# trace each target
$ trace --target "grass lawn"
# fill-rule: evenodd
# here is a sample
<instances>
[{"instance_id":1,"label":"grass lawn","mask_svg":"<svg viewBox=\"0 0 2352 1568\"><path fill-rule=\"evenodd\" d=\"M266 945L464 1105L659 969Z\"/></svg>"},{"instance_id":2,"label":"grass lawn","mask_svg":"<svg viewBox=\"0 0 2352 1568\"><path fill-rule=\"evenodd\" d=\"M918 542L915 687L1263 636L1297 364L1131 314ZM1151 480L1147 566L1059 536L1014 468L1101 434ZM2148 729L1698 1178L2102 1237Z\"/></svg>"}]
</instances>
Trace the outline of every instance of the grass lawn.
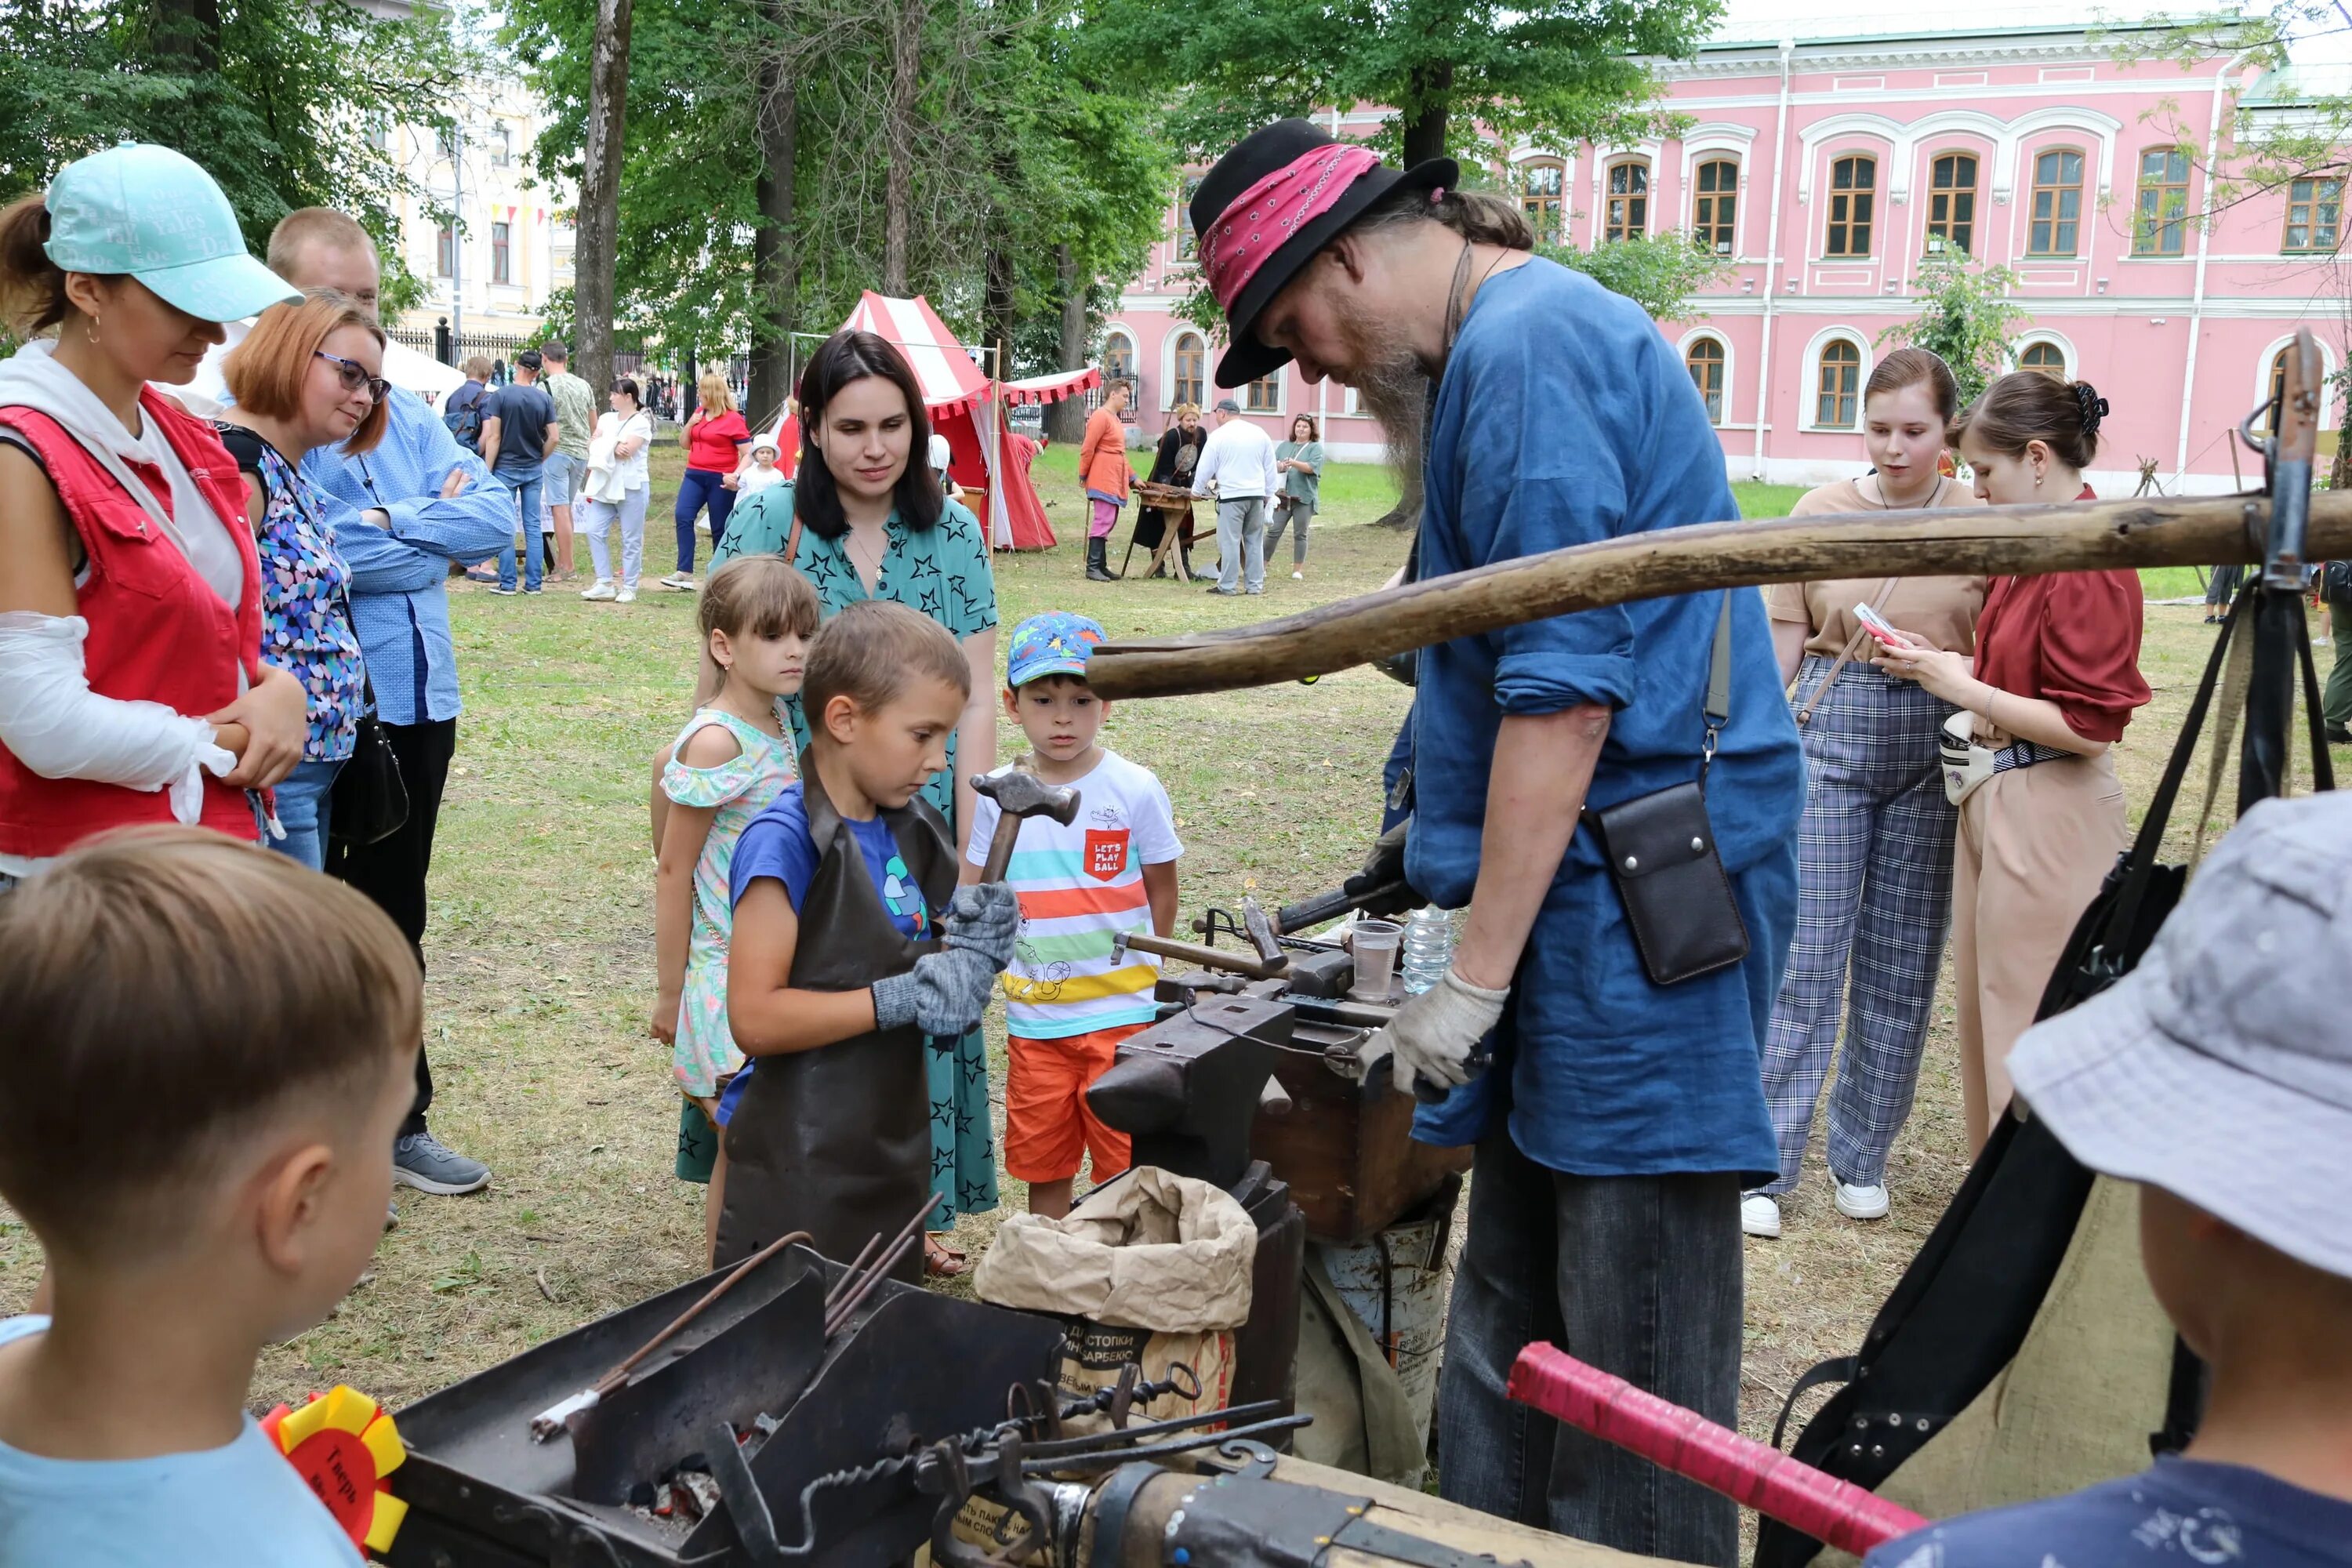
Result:
<instances>
[{"instance_id":1,"label":"grass lawn","mask_svg":"<svg viewBox=\"0 0 2352 1568\"><path fill-rule=\"evenodd\" d=\"M490 1162L496 1184L467 1199L401 1195L402 1218L360 1285L325 1324L267 1352L253 1394L256 1406L343 1381L400 1405L553 1335L699 1273L702 1191L670 1175L677 1107L664 1048L646 1035L654 984L653 877L646 816L647 760L683 723L695 664L694 598L654 589L631 607L580 601L581 582L534 598L499 598L463 583L451 585L466 710L434 863L427 1032L438 1089L433 1125L452 1146ZM1179 812L1183 916L1253 890L1270 902L1328 888L1354 868L1378 821L1380 766L1407 701L1404 688L1360 668L1303 685L1118 705L1106 739L1162 775ZM1818 1171L1785 1202L1787 1239L1748 1244L1746 1428L1762 1436L1792 1375L1819 1358L1848 1352L1964 1172L1949 994L1939 1004L1916 1108L1893 1157L1894 1216L1863 1226L1835 1216ZM1271 570L1265 604L1214 599L1170 581L1083 582L1083 513L1066 447L1041 457L1038 475L1060 547L997 560L1003 624L1049 607L1085 611L1121 637L1239 624L1375 588L1404 558L1403 534L1366 525L1389 506L1390 489L1377 467L1334 465L1306 584ZM2195 608L2150 607L2144 665L2157 697L2116 752L2136 811L2150 792L2210 637ZM26 1301L38 1272L38 1250L23 1226L0 1212L0 1310ZM658 452L647 581L667 570L669 503L678 457ZM1786 488L1739 487L1743 510L1773 516L1798 493ZM960 1233L976 1254L995 1219L975 1215Z\"/></svg>"}]
</instances>

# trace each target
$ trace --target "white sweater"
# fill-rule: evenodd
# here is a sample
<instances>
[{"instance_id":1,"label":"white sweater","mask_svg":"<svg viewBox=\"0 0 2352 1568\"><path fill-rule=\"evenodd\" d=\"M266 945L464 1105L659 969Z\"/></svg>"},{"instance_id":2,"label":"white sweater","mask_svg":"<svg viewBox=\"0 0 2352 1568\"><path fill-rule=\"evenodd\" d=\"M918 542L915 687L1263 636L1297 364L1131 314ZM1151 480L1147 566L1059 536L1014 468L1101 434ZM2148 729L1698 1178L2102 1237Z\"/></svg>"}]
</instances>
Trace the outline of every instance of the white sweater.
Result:
<instances>
[{"instance_id":1,"label":"white sweater","mask_svg":"<svg viewBox=\"0 0 2352 1568\"><path fill-rule=\"evenodd\" d=\"M1208 495L1213 488L1221 501L1273 496L1278 489L1273 441L1254 422L1236 416L1212 432L1202 449L1191 489L1194 495Z\"/></svg>"}]
</instances>

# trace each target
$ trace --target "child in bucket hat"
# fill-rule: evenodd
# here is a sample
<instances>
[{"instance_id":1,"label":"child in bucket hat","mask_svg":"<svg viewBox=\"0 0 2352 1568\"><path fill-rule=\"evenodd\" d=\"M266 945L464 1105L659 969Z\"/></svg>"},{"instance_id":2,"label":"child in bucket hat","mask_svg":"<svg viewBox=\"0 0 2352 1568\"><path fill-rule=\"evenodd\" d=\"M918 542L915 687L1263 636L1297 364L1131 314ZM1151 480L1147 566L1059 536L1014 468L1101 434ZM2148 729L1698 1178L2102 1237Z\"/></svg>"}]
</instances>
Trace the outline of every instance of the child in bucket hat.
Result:
<instances>
[{"instance_id":1,"label":"child in bucket hat","mask_svg":"<svg viewBox=\"0 0 2352 1568\"><path fill-rule=\"evenodd\" d=\"M2082 1568L2158 1563L2340 1568L2352 1563L2352 1053L2339 984L2352 960L2352 792L2259 805L2221 842L2136 972L2104 994L2025 1034L2011 1059L2016 1092L2080 1162L2103 1173L2140 1184L2143 1265L2160 1305L2211 1373L2205 1420L2188 1449L2140 1474L2063 1497L1967 1516L1881 1546L1867 1568Z\"/></svg>"}]
</instances>

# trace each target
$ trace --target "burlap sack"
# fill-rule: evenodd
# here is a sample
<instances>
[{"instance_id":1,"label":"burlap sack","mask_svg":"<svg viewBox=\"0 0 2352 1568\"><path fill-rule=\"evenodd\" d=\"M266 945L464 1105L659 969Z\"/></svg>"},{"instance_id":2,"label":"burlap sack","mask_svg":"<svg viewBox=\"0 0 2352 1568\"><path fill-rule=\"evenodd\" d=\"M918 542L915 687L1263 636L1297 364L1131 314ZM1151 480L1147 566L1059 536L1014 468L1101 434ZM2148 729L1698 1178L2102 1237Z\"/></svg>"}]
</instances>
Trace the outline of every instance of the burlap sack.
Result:
<instances>
[{"instance_id":1,"label":"burlap sack","mask_svg":"<svg viewBox=\"0 0 2352 1568\"><path fill-rule=\"evenodd\" d=\"M1256 1229L1244 1210L1230 1194L1206 1183L1145 1166L1089 1197L1064 1219L1018 1215L1004 1222L974 1274L974 1291L981 1300L1010 1308L1080 1317L1103 1326L1187 1334L1239 1328L1249 1317Z\"/></svg>"}]
</instances>

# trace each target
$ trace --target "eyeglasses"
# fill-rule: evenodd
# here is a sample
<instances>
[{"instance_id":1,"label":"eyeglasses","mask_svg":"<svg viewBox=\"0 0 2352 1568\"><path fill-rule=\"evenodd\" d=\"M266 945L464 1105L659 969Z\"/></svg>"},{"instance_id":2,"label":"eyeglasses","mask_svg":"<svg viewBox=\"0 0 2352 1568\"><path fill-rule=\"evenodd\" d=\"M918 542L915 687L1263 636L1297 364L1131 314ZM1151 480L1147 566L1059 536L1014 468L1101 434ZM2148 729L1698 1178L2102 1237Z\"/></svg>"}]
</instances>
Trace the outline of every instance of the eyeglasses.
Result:
<instances>
[{"instance_id":1,"label":"eyeglasses","mask_svg":"<svg viewBox=\"0 0 2352 1568\"><path fill-rule=\"evenodd\" d=\"M358 362L320 350L314 350L315 356L335 365L340 379L346 391L367 390L373 402L381 403L388 394L389 384L384 378L373 374Z\"/></svg>"}]
</instances>

